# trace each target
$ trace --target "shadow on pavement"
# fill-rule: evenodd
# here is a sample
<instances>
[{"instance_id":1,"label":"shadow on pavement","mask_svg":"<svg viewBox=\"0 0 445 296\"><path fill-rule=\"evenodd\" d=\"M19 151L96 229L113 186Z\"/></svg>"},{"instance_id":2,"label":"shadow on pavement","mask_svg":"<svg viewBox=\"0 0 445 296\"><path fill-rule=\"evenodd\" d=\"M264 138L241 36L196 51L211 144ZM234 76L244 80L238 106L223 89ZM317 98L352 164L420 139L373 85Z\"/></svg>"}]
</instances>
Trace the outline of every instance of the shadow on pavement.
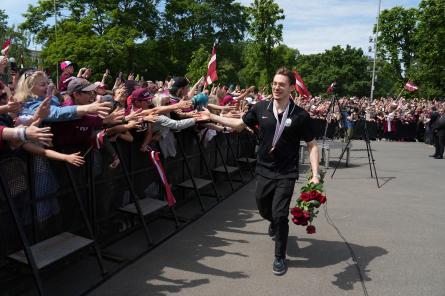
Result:
<instances>
[{"instance_id":1,"label":"shadow on pavement","mask_svg":"<svg viewBox=\"0 0 445 296\"><path fill-rule=\"evenodd\" d=\"M344 242L340 241L331 241L312 239L298 239L294 236L289 237L288 250L289 268L318 268L337 264L344 261L352 261L351 256ZM366 269L369 263L376 258L388 254L388 251L380 247L374 246L363 246L349 243L353 250L358 260L358 262L364 281L371 281L369 274L370 270ZM355 283L360 283L361 280L355 264L351 263L342 271L335 274L336 280L331 283L344 290L352 290ZM300 248L299 245L305 245Z\"/></svg>"},{"instance_id":2,"label":"shadow on pavement","mask_svg":"<svg viewBox=\"0 0 445 296\"><path fill-rule=\"evenodd\" d=\"M159 258L147 257L147 261L149 268L145 268L136 272L131 272L134 276L131 280L133 292L138 291L150 291L149 295L154 296L159 296L174 293L179 293L184 289L188 289L204 285L210 284L209 276L224 277L234 279L238 279L247 278L248 276L244 271L236 270L232 270L229 265L219 266L211 263L212 258L223 257L221 256L247 257L247 255L241 252L230 252L223 249L232 244L248 245L248 240L227 238L226 233L230 233L252 235L264 235L264 233L257 233L249 231L243 231L247 224L256 223L260 220L254 218L254 211L244 209L236 212L231 211L230 215L221 215L221 213L210 212L206 215L213 215L215 219L220 221L216 225L199 226L198 231L192 234L182 235L175 238L175 244L168 244L164 246L160 246L163 255ZM174 277L168 272L173 269L183 274L183 277L178 278L178 273L174 272ZM176 259L167 259L165 253ZM243 250L242 245L238 249ZM220 217L225 217L224 221Z\"/></svg>"}]
</instances>

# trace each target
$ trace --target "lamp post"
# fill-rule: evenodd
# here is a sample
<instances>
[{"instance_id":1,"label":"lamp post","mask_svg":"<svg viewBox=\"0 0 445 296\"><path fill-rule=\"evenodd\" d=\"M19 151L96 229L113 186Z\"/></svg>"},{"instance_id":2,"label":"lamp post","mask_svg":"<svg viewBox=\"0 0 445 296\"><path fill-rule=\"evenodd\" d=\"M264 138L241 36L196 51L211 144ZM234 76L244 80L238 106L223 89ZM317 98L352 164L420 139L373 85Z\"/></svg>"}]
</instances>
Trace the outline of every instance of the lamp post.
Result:
<instances>
[{"instance_id":1,"label":"lamp post","mask_svg":"<svg viewBox=\"0 0 445 296\"><path fill-rule=\"evenodd\" d=\"M376 29L374 36L374 41L373 39L374 45L374 56L372 74L372 82L371 87L370 100L372 101L374 96L375 82L376 63L377 55L377 45L378 37L379 25L381 6L381 0L379 0Z\"/></svg>"}]
</instances>

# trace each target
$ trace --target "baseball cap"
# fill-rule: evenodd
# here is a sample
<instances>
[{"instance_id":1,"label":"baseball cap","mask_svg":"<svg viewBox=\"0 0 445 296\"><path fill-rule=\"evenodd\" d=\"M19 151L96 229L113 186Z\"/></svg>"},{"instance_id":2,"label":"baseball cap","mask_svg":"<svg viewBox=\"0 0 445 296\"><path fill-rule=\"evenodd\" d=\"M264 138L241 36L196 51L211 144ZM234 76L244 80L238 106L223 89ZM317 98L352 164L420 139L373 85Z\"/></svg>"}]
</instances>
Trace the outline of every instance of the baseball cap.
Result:
<instances>
[{"instance_id":1,"label":"baseball cap","mask_svg":"<svg viewBox=\"0 0 445 296\"><path fill-rule=\"evenodd\" d=\"M132 101L137 101L152 100L154 96L154 95L149 92L146 88L141 88L134 90L131 95Z\"/></svg>"},{"instance_id":2,"label":"baseball cap","mask_svg":"<svg viewBox=\"0 0 445 296\"><path fill-rule=\"evenodd\" d=\"M96 85L99 89L99 87L102 88L106 88L106 85L104 83L97 81L93 84Z\"/></svg>"},{"instance_id":3,"label":"baseball cap","mask_svg":"<svg viewBox=\"0 0 445 296\"><path fill-rule=\"evenodd\" d=\"M65 60L67 61L63 61L60 65L61 69L63 70L69 66L71 66L73 63L71 61Z\"/></svg>"},{"instance_id":4,"label":"baseball cap","mask_svg":"<svg viewBox=\"0 0 445 296\"><path fill-rule=\"evenodd\" d=\"M189 85L189 81L184 77L174 77L173 80L174 81L172 87L171 85L171 89L177 89L188 86Z\"/></svg>"},{"instance_id":5,"label":"baseball cap","mask_svg":"<svg viewBox=\"0 0 445 296\"><path fill-rule=\"evenodd\" d=\"M73 78L69 83L67 89L67 93L70 94L75 93L73 92L92 91L94 90L98 87L94 84L91 84L90 82L83 78Z\"/></svg>"}]
</instances>

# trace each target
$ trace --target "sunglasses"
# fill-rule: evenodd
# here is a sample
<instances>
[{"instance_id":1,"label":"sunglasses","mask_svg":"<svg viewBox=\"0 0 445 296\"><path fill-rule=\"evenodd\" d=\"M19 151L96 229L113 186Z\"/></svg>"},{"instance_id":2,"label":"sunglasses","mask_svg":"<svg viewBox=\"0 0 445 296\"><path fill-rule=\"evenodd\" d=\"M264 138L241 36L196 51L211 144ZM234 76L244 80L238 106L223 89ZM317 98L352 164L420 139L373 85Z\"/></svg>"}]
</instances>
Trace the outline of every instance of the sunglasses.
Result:
<instances>
[{"instance_id":1,"label":"sunglasses","mask_svg":"<svg viewBox=\"0 0 445 296\"><path fill-rule=\"evenodd\" d=\"M23 74L25 79L25 80L29 77L33 75L37 70L29 70L27 71Z\"/></svg>"},{"instance_id":2,"label":"sunglasses","mask_svg":"<svg viewBox=\"0 0 445 296\"><path fill-rule=\"evenodd\" d=\"M91 91L81 91L81 93L90 94L91 95L95 95L96 93L97 92L93 90Z\"/></svg>"}]
</instances>

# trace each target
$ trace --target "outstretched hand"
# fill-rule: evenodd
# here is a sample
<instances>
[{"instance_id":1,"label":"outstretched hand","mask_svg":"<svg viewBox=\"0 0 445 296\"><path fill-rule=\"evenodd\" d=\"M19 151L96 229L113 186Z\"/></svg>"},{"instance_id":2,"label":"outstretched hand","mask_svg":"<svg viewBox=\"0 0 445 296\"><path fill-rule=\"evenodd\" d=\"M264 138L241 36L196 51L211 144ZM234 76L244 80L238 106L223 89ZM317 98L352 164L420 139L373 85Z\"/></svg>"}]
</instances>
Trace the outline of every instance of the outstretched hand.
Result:
<instances>
[{"instance_id":1,"label":"outstretched hand","mask_svg":"<svg viewBox=\"0 0 445 296\"><path fill-rule=\"evenodd\" d=\"M197 121L207 121L211 120L211 114L209 110L207 108L203 108L203 111L201 111L195 114L194 117Z\"/></svg>"}]
</instances>

